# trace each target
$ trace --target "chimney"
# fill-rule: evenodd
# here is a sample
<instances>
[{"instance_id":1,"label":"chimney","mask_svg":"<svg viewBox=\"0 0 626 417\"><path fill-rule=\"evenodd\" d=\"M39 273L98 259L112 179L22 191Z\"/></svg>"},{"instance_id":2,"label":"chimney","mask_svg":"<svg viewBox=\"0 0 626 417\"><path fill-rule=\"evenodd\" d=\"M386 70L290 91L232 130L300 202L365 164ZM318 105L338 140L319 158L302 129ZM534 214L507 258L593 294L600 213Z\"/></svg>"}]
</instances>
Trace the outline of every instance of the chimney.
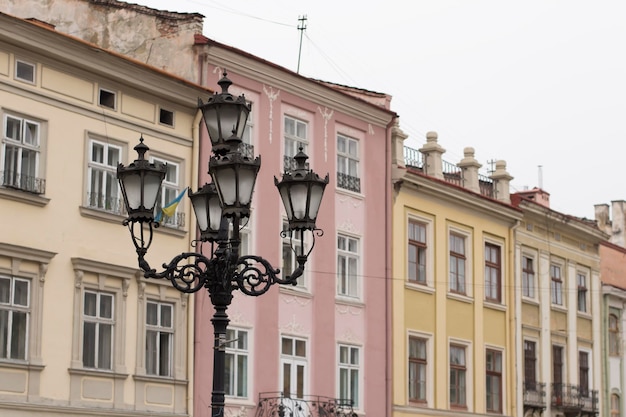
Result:
<instances>
[{"instance_id":1,"label":"chimney","mask_svg":"<svg viewBox=\"0 0 626 417\"><path fill-rule=\"evenodd\" d=\"M442 164L442 154L446 152L445 149L440 146L437 141L438 136L436 132L431 131L426 133L427 143L419 150L424 156L424 173L430 176L440 179L444 179Z\"/></svg>"},{"instance_id":2,"label":"chimney","mask_svg":"<svg viewBox=\"0 0 626 417\"><path fill-rule=\"evenodd\" d=\"M532 189L515 193L523 198L533 201L545 207L550 207L549 198L550 194L543 190L539 188L536 187Z\"/></svg>"},{"instance_id":3,"label":"chimney","mask_svg":"<svg viewBox=\"0 0 626 417\"><path fill-rule=\"evenodd\" d=\"M494 181L495 195L496 200L506 203L511 204L510 195L510 181L514 178L506 170L506 162L503 160L498 160L495 164L495 170L490 177Z\"/></svg>"},{"instance_id":4,"label":"chimney","mask_svg":"<svg viewBox=\"0 0 626 417\"><path fill-rule=\"evenodd\" d=\"M617 201L612 201L612 228L610 242L622 247L626 247L626 237L624 229L626 222L626 214L625 209L626 205L626 201L619 200Z\"/></svg>"},{"instance_id":5,"label":"chimney","mask_svg":"<svg viewBox=\"0 0 626 417\"><path fill-rule=\"evenodd\" d=\"M475 152L474 148L470 147L466 147L464 150L464 158L456 165L461 168L463 173L463 186L468 189L479 194L480 192L478 170L482 165L474 158Z\"/></svg>"},{"instance_id":6,"label":"chimney","mask_svg":"<svg viewBox=\"0 0 626 417\"><path fill-rule=\"evenodd\" d=\"M595 219L597 223L598 228L602 231L610 235L612 234L612 229L611 222L609 214L609 204L595 204L594 207L595 215Z\"/></svg>"}]
</instances>

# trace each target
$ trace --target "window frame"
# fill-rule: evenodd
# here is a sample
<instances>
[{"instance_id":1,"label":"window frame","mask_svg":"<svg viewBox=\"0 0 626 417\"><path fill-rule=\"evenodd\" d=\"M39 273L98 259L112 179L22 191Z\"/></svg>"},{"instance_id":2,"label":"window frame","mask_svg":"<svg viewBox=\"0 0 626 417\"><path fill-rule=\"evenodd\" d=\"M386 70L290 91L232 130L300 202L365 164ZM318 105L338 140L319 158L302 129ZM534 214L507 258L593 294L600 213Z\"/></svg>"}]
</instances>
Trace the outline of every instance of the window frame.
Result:
<instances>
[{"instance_id":1,"label":"window frame","mask_svg":"<svg viewBox=\"0 0 626 417\"><path fill-rule=\"evenodd\" d=\"M563 267L562 265L557 263L551 262L549 267L550 281L550 293L551 305L554 306L564 307L565 306L563 294L564 290ZM558 276L554 273L558 270Z\"/></svg>"},{"instance_id":2,"label":"window frame","mask_svg":"<svg viewBox=\"0 0 626 417\"><path fill-rule=\"evenodd\" d=\"M88 135L87 141L86 158L85 202L84 205L88 209L113 215L122 216L125 211L121 192L118 181L116 179L117 171L117 165L125 159L127 144L107 139L102 139L94 135ZM99 207L100 204L92 204L93 198L92 183L94 170L102 171L104 174L103 178L109 178L105 175L110 174L116 190L116 195L107 198L105 193L103 197L111 200L110 204L111 208L107 209L105 204L101 204L106 207ZM93 147L95 143L103 146L103 156L107 154L107 162L100 163L93 161ZM111 166L108 161L108 150L110 147L119 150L119 160ZM107 184L99 186L106 190Z\"/></svg>"},{"instance_id":3,"label":"window frame","mask_svg":"<svg viewBox=\"0 0 626 417\"><path fill-rule=\"evenodd\" d=\"M45 166L46 122L40 119L14 112L2 112L2 125L0 169L1 188L15 190L21 194L27 193L41 196L45 194L45 189L46 181L44 176ZM24 176L23 156L24 152L31 153L34 155L34 172L29 172ZM7 173L9 169L7 165L7 147L15 148L15 160L11 165L15 164L15 167L10 176L14 181L7 180ZM10 137L8 134L9 118L19 123L19 138ZM27 143L26 138L27 125L36 127L36 144Z\"/></svg>"},{"instance_id":4,"label":"window frame","mask_svg":"<svg viewBox=\"0 0 626 417\"><path fill-rule=\"evenodd\" d=\"M587 285L589 275L585 272L581 271L576 271L577 297L577 312L584 314L590 314L589 307L589 289Z\"/></svg>"},{"instance_id":5,"label":"window frame","mask_svg":"<svg viewBox=\"0 0 626 417\"><path fill-rule=\"evenodd\" d=\"M158 377L164 377L168 378L173 376L174 354L174 349L175 345L174 341L175 335L174 323L176 318L175 313L175 306L168 302L163 302L150 298L146 300L145 307L146 311L145 318L145 329L144 333L146 350L145 356L146 370L146 375ZM148 350L148 332L152 332L156 333L157 340L156 347L156 357L154 362L156 367L154 370L149 369ZM168 347L167 358L167 369L164 374L161 366L162 360L162 353L159 342L162 334L166 334ZM150 303L156 305L157 309L157 324L152 324L148 323L149 316L147 313ZM161 324L162 316L161 312L164 306L170 307L170 327Z\"/></svg>"},{"instance_id":6,"label":"window frame","mask_svg":"<svg viewBox=\"0 0 626 417\"><path fill-rule=\"evenodd\" d=\"M21 82L27 83L32 85L36 85L37 81L37 64L20 58L16 58L14 68L14 79ZM18 76L18 64L24 64L32 68L33 75L32 80Z\"/></svg>"},{"instance_id":7,"label":"window frame","mask_svg":"<svg viewBox=\"0 0 626 417\"><path fill-rule=\"evenodd\" d=\"M362 351L361 347L353 344L339 342L337 348L337 379L338 399L351 399L354 409L361 409L361 390L362 385L361 381L362 377L361 363ZM348 354L349 362L342 362L342 349L348 349ZM348 387L343 386L342 371L346 371L348 375L347 381ZM352 353L356 351L357 357L357 363L352 363ZM356 372L356 389L353 385L353 372ZM344 391L351 394L347 397L343 395ZM356 395L356 399L354 398L354 394Z\"/></svg>"},{"instance_id":8,"label":"window frame","mask_svg":"<svg viewBox=\"0 0 626 417\"><path fill-rule=\"evenodd\" d=\"M610 311L608 319L609 352L609 356L620 356L622 350L621 347L621 343L620 322L619 315L614 311ZM614 326L613 327L612 322L614 322Z\"/></svg>"},{"instance_id":9,"label":"window frame","mask_svg":"<svg viewBox=\"0 0 626 417\"><path fill-rule=\"evenodd\" d=\"M473 287L471 242L472 236L471 232L454 227L450 227L448 230L447 239L447 254L448 258L447 262L448 290L449 295L471 298L473 297ZM455 274L455 280L457 287L459 283L458 273L452 272L451 259L453 256L458 261L459 259L463 260L464 270L463 282L464 288L460 292L458 288L453 288L453 282L452 275ZM464 253L453 252L451 240L452 236L462 239Z\"/></svg>"},{"instance_id":10,"label":"window frame","mask_svg":"<svg viewBox=\"0 0 626 417\"><path fill-rule=\"evenodd\" d=\"M283 113L283 119L282 129L283 135L283 170L290 170L296 167L294 157L299 151L301 145L303 149L303 152L307 153L307 149L310 143L309 121L299 117L293 116L287 113ZM294 133L287 132L287 120L293 121L294 125ZM305 137L298 136L298 126L304 125ZM293 146L296 149L289 149Z\"/></svg>"},{"instance_id":11,"label":"window frame","mask_svg":"<svg viewBox=\"0 0 626 417\"><path fill-rule=\"evenodd\" d=\"M521 277L522 275L522 297L535 300L536 298L536 275L536 257L528 254L522 254ZM530 269L528 268L528 264L526 260L530 261Z\"/></svg>"},{"instance_id":12,"label":"window frame","mask_svg":"<svg viewBox=\"0 0 626 417\"><path fill-rule=\"evenodd\" d=\"M282 224L281 241L281 273L284 277L293 273L298 264L297 263L297 256L291 246L292 244L298 251L300 248L300 241L296 231L290 232L288 220L286 217L282 217L281 224ZM311 288L311 284L309 281L309 274L305 268L301 276L297 280L297 284L292 286L285 287L281 287L281 291L286 289L310 293ZM310 245L308 233L304 235L304 252L307 253ZM285 259L288 253L289 258L289 262L285 264Z\"/></svg>"},{"instance_id":13,"label":"window frame","mask_svg":"<svg viewBox=\"0 0 626 417\"><path fill-rule=\"evenodd\" d=\"M524 388L528 391L536 391L537 383L538 383L537 376L537 358L538 360L537 351L537 346L538 344L536 340L524 339L523 344L524 349L523 358L524 364L523 362L524 373L523 378ZM532 344L532 349L527 349L527 343L530 347ZM532 351L532 356L526 353ZM530 365L528 362L529 360L533 362ZM532 376L532 380L529 380L529 376ZM529 375L530 372L533 375Z\"/></svg>"},{"instance_id":14,"label":"window frame","mask_svg":"<svg viewBox=\"0 0 626 417\"><path fill-rule=\"evenodd\" d=\"M450 342L448 350L448 368L449 372L448 399L450 408L457 409L468 409L468 398L469 400L468 389L469 381L471 381L468 370L468 346L464 344L460 344L455 342ZM461 350L463 353L463 364L452 364L452 352L453 348ZM452 379L453 371L456 376L454 380L459 381L459 376L462 375L464 380L462 384L458 382L454 384L455 392L457 392L457 397L463 397L463 401L457 400L453 403L452 394L453 386Z\"/></svg>"},{"instance_id":15,"label":"window frame","mask_svg":"<svg viewBox=\"0 0 626 417\"><path fill-rule=\"evenodd\" d=\"M338 132L336 136L337 168L337 188L357 193L361 193L360 155L361 144L359 139ZM352 155L349 151L350 147L350 143L355 143L356 155ZM339 151L340 139L342 139L345 143L346 151ZM351 175L350 172L351 162L355 163L355 175Z\"/></svg>"},{"instance_id":16,"label":"window frame","mask_svg":"<svg viewBox=\"0 0 626 417\"><path fill-rule=\"evenodd\" d=\"M414 218L409 217L407 225L407 279L409 283L420 285L428 285L429 252L428 249L429 224ZM423 241L411 239L412 231L412 227L417 227L423 229L424 238ZM415 262L411 262L411 254L412 248L415 248ZM423 264L420 265L420 258L423 258ZM424 279L420 279L420 271L423 278ZM414 274L415 279L411 279ZM423 256L419 256L421 252Z\"/></svg>"},{"instance_id":17,"label":"window frame","mask_svg":"<svg viewBox=\"0 0 626 417\"><path fill-rule=\"evenodd\" d=\"M23 363L28 363L29 359L29 338L32 306L31 295L32 280L11 274L4 274L0 272L0 280L7 280L9 284L8 298L8 302L5 303L0 300L0 313L3 311L7 312L6 335L5 346L0 346L0 355L4 351L7 356L0 356L0 361ZM23 350L23 354L18 357L13 357L14 339L14 316L20 314L24 314L24 321L23 340L20 344ZM15 298L17 282L26 283L27 292L25 305L16 303Z\"/></svg>"},{"instance_id":18,"label":"window frame","mask_svg":"<svg viewBox=\"0 0 626 417\"><path fill-rule=\"evenodd\" d=\"M285 398L292 398L291 395L295 393L295 399L302 399L307 395L309 383L309 373L308 369L309 365L307 354L309 348L307 339L302 337L286 334L281 334L279 343L280 349L280 382L281 391ZM289 387L291 387L295 377L296 392L285 392L286 385L285 376L285 365L290 366L290 374ZM296 368L302 365L302 386L298 391L298 381L299 383L298 371L291 373L292 368ZM284 339L290 339L292 348L290 353L284 353ZM297 355L297 342L304 342L304 355Z\"/></svg>"},{"instance_id":19,"label":"window frame","mask_svg":"<svg viewBox=\"0 0 626 417\"><path fill-rule=\"evenodd\" d=\"M620 409L621 406L620 395L616 393L611 393L610 398L610 417L620 417L621 410Z\"/></svg>"},{"instance_id":20,"label":"window frame","mask_svg":"<svg viewBox=\"0 0 626 417\"><path fill-rule=\"evenodd\" d=\"M502 274L503 268L502 245L488 241L484 242L484 273L485 301L494 303L501 304L503 303L503 297ZM487 253L492 252L495 252L497 259L495 263ZM491 282L491 271L495 271L495 282ZM493 292L495 289L495 295Z\"/></svg>"},{"instance_id":21,"label":"window frame","mask_svg":"<svg viewBox=\"0 0 626 417\"><path fill-rule=\"evenodd\" d=\"M225 394L227 398L246 399L250 399L250 383L251 356L252 350L250 344L252 339L251 336L251 330L246 328L229 326L226 336L227 341L225 345L226 364L225 375ZM245 358L245 381L243 384L243 394L240 390L240 367L239 358ZM240 340L242 332L246 334L245 346L234 346L234 344ZM230 374L227 367L229 354L233 357L233 366ZM230 387L233 391L228 391Z\"/></svg>"},{"instance_id":22,"label":"window frame","mask_svg":"<svg viewBox=\"0 0 626 417\"><path fill-rule=\"evenodd\" d=\"M504 352L500 349L488 347L485 352L485 370L486 386L485 393L486 411L489 413L493 413L502 414L503 410L504 396ZM491 393L492 401L491 405L489 399L490 399L489 384L490 379L496 380L499 391L497 394L497 408L492 407L495 403L493 400L494 393ZM489 369L489 360L488 358L490 354L495 355L499 358L499 362L500 370Z\"/></svg>"},{"instance_id":23,"label":"window frame","mask_svg":"<svg viewBox=\"0 0 626 417\"><path fill-rule=\"evenodd\" d=\"M591 381L591 366L591 351L584 349L578 349L578 379L579 395L583 398L589 398L591 393L592 386Z\"/></svg>"},{"instance_id":24,"label":"window frame","mask_svg":"<svg viewBox=\"0 0 626 417\"><path fill-rule=\"evenodd\" d=\"M429 381L431 381L430 370L432 366L429 362L429 360L432 356L430 350L431 346L431 338L421 334L410 333L408 336L407 355L408 360L407 373L407 396L409 403L426 404L430 402L429 400L430 390L428 389ZM420 342L424 344L424 358L416 357L411 356L411 341ZM412 365L416 367L415 377L415 382L412 383L411 371ZM424 380L419 380L419 368L423 368ZM423 395L420 394L420 384L423 385ZM412 386L415 385L415 395L412 394Z\"/></svg>"},{"instance_id":25,"label":"window frame","mask_svg":"<svg viewBox=\"0 0 626 417\"><path fill-rule=\"evenodd\" d=\"M116 323L116 299L115 294L105 291L90 288L84 290L82 294L81 323L82 323L81 352L82 368L87 369L101 371L113 371L114 362ZM100 345L99 341L100 333L100 329L104 326L110 326L108 365L101 363L103 356L101 356L99 351ZM93 345L93 366L85 364L86 344L86 329L88 322L95 325ZM96 303L95 307L96 311L95 316L87 315L86 311L86 299L88 294L92 294L96 296ZM111 298L111 317L100 317L102 308L101 301L103 296Z\"/></svg>"},{"instance_id":26,"label":"window frame","mask_svg":"<svg viewBox=\"0 0 626 417\"><path fill-rule=\"evenodd\" d=\"M159 162L167 165L166 175L162 183L159 198L155 207L155 216L163 207L169 203L179 195L183 188L181 184L181 179L185 179L183 162L172 157L164 156L157 152L151 152L149 159L150 163ZM183 198L176 207L174 216L169 216L163 215L160 224L166 227L176 229L184 228L185 224L185 215L186 211L185 204L185 198ZM168 180L167 175L170 166L175 167L176 171L176 177L175 182ZM169 198L165 190L170 190L174 193Z\"/></svg>"},{"instance_id":27,"label":"window frame","mask_svg":"<svg viewBox=\"0 0 626 417\"><path fill-rule=\"evenodd\" d=\"M359 237L343 232L337 232L337 245L336 250L337 268L336 266L337 281L336 294L339 298L351 300L361 300L363 291L362 288L362 280L360 279L361 263L361 251L362 243ZM352 278L350 275L350 261L353 259L355 270ZM340 276L340 264L344 262L344 267L346 272L345 276ZM355 242L356 247L356 251L349 250L350 242ZM344 239L346 244L344 249L340 249L340 239Z\"/></svg>"}]
</instances>

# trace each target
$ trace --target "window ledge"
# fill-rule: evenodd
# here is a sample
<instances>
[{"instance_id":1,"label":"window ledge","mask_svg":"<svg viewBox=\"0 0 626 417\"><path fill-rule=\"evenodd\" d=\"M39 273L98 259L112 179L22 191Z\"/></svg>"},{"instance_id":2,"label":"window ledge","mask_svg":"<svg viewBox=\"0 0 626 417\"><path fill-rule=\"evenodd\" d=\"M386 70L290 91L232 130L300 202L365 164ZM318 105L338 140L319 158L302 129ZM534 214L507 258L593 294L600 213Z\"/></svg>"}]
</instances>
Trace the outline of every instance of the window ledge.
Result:
<instances>
[{"instance_id":1,"label":"window ledge","mask_svg":"<svg viewBox=\"0 0 626 417\"><path fill-rule=\"evenodd\" d=\"M113 371L93 369L88 369L68 368L68 372L73 375L87 376L102 377L106 377L116 379L125 379L128 377L128 373L118 373Z\"/></svg>"},{"instance_id":2,"label":"window ledge","mask_svg":"<svg viewBox=\"0 0 626 417\"><path fill-rule=\"evenodd\" d=\"M336 186L335 187L336 192L340 194L344 194L358 199L365 199L365 195L361 192L357 192Z\"/></svg>"},{"instance_id":3,"label":"window ledge","mask_svg":"<svg viewBox=\"0 0 626 417\"><path fill-rule=\"evenodd\" d=\"M0 368L9 368L41 372L46 366L42 364L35 364L27 362L23 362L4 360L0 360Z\"/></svg>"},{"instance_id":4,"label":"window ledge","mask_svg":"<svg viewBox=\"0 0 626 417\"><path fill-rule=\"evenodd\" d=\"M125 218L125 216L118 214L85 206L80 206L80 212L83 217L91 218L121 225ZM179 229L166 226L158 226L160 227L152 229L157 233L161 233L179 237L184 237L187 235L187 231L183 229Z\"/></svg>"},{"instance_id":5,"label":"window ledge","mask_svg":"<svg viewBox=\"0 0 626 417\"><path fill-rule=\"evenodd\" d=\"M539 307L540 303L537 299L525 297L522 297L522 302L527 304L531 304Z\"/></svg>"},{"instance_id":6,"label":"window ledge","mask_svg":"<svg viewBox=\"0 0 626 417\"><path fill-rule=\"evenodd\" d=\"M40 207L46 206L49 203L50 199L42 196L23 191L21 191L3 187L0 187L0 198L11 200L24 203L29 204Z\"/></svg>"},{"instance_id":7,"label":"window ledge","mask_svg":"<svg viewBox=\"0 0 626 417\"><path fill-rule=\"evenodd\" d=\"M587 312L583 312L577 311L577 317L589 320L592 320L593 317L591 313Z\"/></svg>"},{"instance_id":8,"label":"window ledge","mask_svg":"<svg viewBox=\"0 0 626 417\"><path fill-rule=\"evenodd\" d=\"M551 304L551 310L557 311L560 312L567 313L568 311L567 307L563 305L553 304Z\"/></svg>"},{"instance_id":9,"label":"window ledge","mask_svg":"<svg viewBox=\"0 0 626 417\"><path fill-rule=\"evenodd\" d=\"M172 377L159 376L151 375L133 375L132 378L136 381L167 384L176 385L187 385L189 381L185 379L176 379Z\"/></svg>"},{"instance_id":10,"label":"window ledge","mask_svg":"<svg viewBox=\"0 0 626 417\"><path fill-rule=\"evenodd\" d=\"M411 290L417 291L429 294L434 294L436 290L432 287L427 284L422 284L414 283L410 281L406 281L405 284L405 288Z\"/></svg>"},{"instance_id":11,"label":"window ledge","mask_svg":"<svg viewBox=\"0 0 626 417\"><path fill-rule=\"evenodd\" d=\"M357 307L365 307L365 303L361 300L356 298L351 298L338 295L337 294L335 301L336 304Z\"/></svg>"},{"instance_id":12,"label":"window ledge","mask_svg":"<svg viewBox=\"0 0 626 417\"><path fill-rule=\"evenodd\" d=\"M485 300L483 305L485 306L483 307L489 308L500 311L505 311L507 310L507 306L503 304L499 304L499 303L486 300Z\"/></svg>"},{"instance_id":13,"label":"window ledge","mask_svg":"<svg viewBox=\"0 0 626 417\"><path fill-rule=\"evenodd\" d=\"M456 293L449 292L448 291L447 296L448 299L452 299L470 304L473 304L474 302L473 298L466 295L464 295Z\"/></svg>"},{"instance_id":14,"label":"window ledge","mask_svg":"<svg viewBox=\"0 0 626 417\"><path fill-rule=\"evenodd\" d=\"M308 289L295 286L290 286L280 285L279 288L281 293L306 298L313 298L313 295Z\"/></svg>"},{"instance_id":15,"label":"window ledge","mask_svg":"<svg viewBox=\"0 0 626 417\"><path fill-rule=\"evenodd\" d=\"M154 229L156 233L160 233L178 237L185 237L187 234L187 230L183 229L172 227L162 225Z\"/></svg>"},{"instance_id":16,"label":"window ledge","mask_svg":"<svg viewBox=\"0 0 626 417\"><path fill-rule=\"evenodd\" d=\"M225 398L225 406L228 407L238 407L253 408L257 406L257 403L247 398L230 396L226 395Z\"/></svg>"}]
</instances>

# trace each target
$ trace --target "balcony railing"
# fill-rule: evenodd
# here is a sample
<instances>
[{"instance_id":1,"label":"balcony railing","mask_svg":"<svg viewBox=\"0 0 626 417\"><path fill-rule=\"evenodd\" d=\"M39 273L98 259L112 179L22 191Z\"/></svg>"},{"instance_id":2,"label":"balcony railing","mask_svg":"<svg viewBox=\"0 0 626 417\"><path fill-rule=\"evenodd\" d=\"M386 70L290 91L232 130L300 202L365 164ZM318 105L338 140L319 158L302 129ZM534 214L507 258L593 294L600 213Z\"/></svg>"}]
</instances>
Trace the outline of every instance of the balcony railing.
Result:
<instances>
[{"instance_id":1,"label":"balcony railing","mask_svg":"<svg viewBox=\"0 0 626 417\"><path fill-rule=\"evenodd\" d=\"M461 169L455 165L446 161L442 161L442 167L444 179L448 182L461 186L463 186L463 177Z\"/></svg>"},{"instance_id":2,"label":"balcony railing","mask_svg":"<svg viewBox=\"0 0 626 417\"><path fill-rule=\"evenodd\" d=\"M0 171L0 182L4 187L16 189L40 195L41 194L45 194L45 179L24 175L15 171L6 170L4 171Z\"/></svg>"},{"instance_id":3,"label":"balcony railing","mask_svg":"<svg viewBox=\"0 0 626 417\"><path fill-rule=\"evenodd\" d=\"M360 178L343 173L337 172L337 187L341 188L356 192L360 192Z\"/></svg>"},{"instance_id":4,"label":"balcony railing","mask_svg":"<svg viewBox=\"0 0 626 417\"><path fill-rule=\"evenodd\" d=\"M582 394L580 398L580 405L583 412L596 413L598 412L598 404L599 400L598 395L598 390L587 390L587 392Z\"/></svg>"},{"instance_id":5,"label":"balcony railing","mask_svg":"<svg viewBox=\"0 0 626 417\"><path fill-rule=\"evenodd\" d=\"M93 209L105 211L113 214L124 215L126 214L126 212L123 201L119 198L115 198L101 194L88 192L87 197L86 206Z\"/></svg>"},{"instance_id":6,"label":"balcony railing","mask_svg":"<svg viewBox=\"0 0 626 417\"><path fill-rule=\"evenodd\" d=\"M536 407L541 408L546 408L546 385L547 384L533 381L524 381L523 402L524 406Z\"/></svg>"},{"instance_id":7,"label":"balcony railing","mask_svg":"<svg viewBox=\"0 0 626 417\"><path fill-rule=\"evenodd\" d=\"M578 386L569 384L557 383L552 383L552 389L551 404L553 408L565 410L570 409L580 409L579 392Z\"/></svg>"},{"instance_id":8,"label":"balcony railing","mask_svg":"<svg viewBox=\"0 0 626 417\"><path fill-rule=\"evenodd\" d=\"M269 393L260 393L256 417L357 417L353 409L353 404L352 400L344 399L337 399L319 396L305 396L301 399L294 398L290 398L281 392L273 392Z\"/></svg>"},{"instance_id":9,"label":"balcony railing","mask_svg":"<svg viewBox=\"0 0 626 417\"><path fill-rule=\"evenodd\" d=\"M286 155L285 154L283 160L284 170L285 172L289 172L294 170L298 167L294 158ZM305 164L305 168L309 170L309 164L307 161Z\"/></svg>"},{"instance_id":10,"label":"balcony railing","mask_svg":"<svg viewBox=\"0 0 626 417\"><path fill-rule=\"evenodd\" d=\"M494 186L494 181L490 178L482 174L478 174L479 179L479 183L480 193L485 196L488 197L493 198L495 197Z\"/></svg>"},{"instance_id":11,"label":"balcony railing","mask_svg":"<svg viewBox=\"0 0 626 417\"><path fill-rule=\"evenodd\" d=\"M239 146L239 150L243 155L244 156L250 158L254 158L254 147L253 145L242 142Z\"/></svg>"},{"instance_id":12,"label":"balcony railing","mask_svg":"<svg viewBox=\"0 0 626 417\"><path fill-rule=\"evenodd\" d=\"M417 149L412 148L405 146L404 149L404 156L405 166L409 167L421 169L423 168L424 162L423 154Z\"/></svg>"}]
</instances>

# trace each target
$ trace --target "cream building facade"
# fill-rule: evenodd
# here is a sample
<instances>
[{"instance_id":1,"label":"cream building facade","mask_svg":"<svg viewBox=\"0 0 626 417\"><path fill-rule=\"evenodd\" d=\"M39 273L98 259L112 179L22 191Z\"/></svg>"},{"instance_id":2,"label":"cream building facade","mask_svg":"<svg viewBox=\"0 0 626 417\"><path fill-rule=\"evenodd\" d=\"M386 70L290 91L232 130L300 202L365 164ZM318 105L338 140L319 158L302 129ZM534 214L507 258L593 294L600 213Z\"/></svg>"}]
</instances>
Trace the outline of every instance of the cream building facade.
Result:
<instances>
[{"instance_id":1,"label":"cream building facade","mask_svg":"<svg viewBox=\"0 0 626 417\"><path fill-rule=\"evenodd\" d=\"M514 302L513 228L521 218L521 212L510 204L508 191L510 178L504 162L500 161L491 177L481 176L473 148L466 148L463 160L453 165L442 160L443 150L434 132L427 133L427 143L419 150L403 147L404 134L396 128L393 140L392 164L395 187L393 206L392 341L393 415L397 417L424 416L493 415L514 415L517 405L515 375Z\"/></svg>"},{"instance_id":2,"label":"cream building facade","mask_svg":"<svg viewBox=\"0 0 626 417\"><path fill-rule=\"evenodd\" d=\"M582 220L549 209L549 194L538 188L531 190L514 194L511 200L523 211L523 219L515 230L515 287L519 289L515 302L517 346L517 384L523 388L518 390L518 415L531 416L595 416L602 407L602 400L599 393L602 388L602 363L600 254L599 246L609 236L597 228L595 222Z\"/></svg>"},{"instance_id":3,"label":"cream building facade","mask_svg":"<svg viewBox=\"0 0 626 417\"><path fill-rule=\"evenodd\" d=\"M124 216L116 175L116 165L137 159L133 148L142 136L150 149L149 158L169 163L161 204L189 186L197 188L198 97L207 96L210 91L150 67L58 32L48 25L0 14L0 211L3 215L0 221L0 415L13 417L58 415L95 416L133 416L137 415L188 416L192 407L193 299L171 288L170 282L148 281L138 273L136 254L127 229L122 224ZM175 215L164 220L149 256L159 261L191 248L190 206L182 202Z\"/></svg>"}]
</instances>

